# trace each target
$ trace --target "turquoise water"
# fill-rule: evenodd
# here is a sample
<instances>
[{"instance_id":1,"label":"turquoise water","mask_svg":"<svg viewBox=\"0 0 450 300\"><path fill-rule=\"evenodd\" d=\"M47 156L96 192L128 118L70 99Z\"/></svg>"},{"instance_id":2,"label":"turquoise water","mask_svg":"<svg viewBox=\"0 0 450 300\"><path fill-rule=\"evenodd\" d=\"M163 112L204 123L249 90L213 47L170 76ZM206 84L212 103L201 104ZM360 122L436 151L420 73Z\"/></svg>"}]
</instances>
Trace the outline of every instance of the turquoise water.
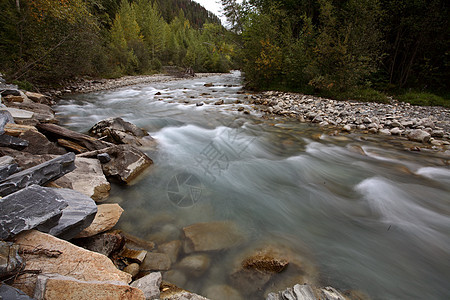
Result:
<instances>
[{"instance_id":1,"label":"turquoise water","mask_svg":"<svg viewBox=\"0 0 450 300\"><path fill-rule=\"evenodd\" d=\"M325 131L315 126L281 119L265 120L246 101L241 91L240 74L236 72L225 75L122 88L115 90L67 97L58 104L56 111L65 126L83 133L103 118L118 116L148 130L158 141L158 149L146 150L155 163L148 172L132 186L113 188L110 201L119 203L125 210L118 227L140 237L160 244L182 238L182 228L194 223L222 220L232 221L241 228L245 241L236 247L216 253L208 253L212 264L200 278L185 273L171 278L173 283L197 293L203 294L207 286L231 283L228 276L247 250L265 244L291 251L303 261L307 278L319 285L331 285L342 290L360 290L374 299L448 299L450 292L448 283L450 255L450 170L447 158L431 153L405 151L405 146L394 138L353 134L334 136L333 130ZM260 298L269 291L287 287L301 277L295 269L289 270L274 281L244 298ZM241 106L252 113L247 115L236 110ZM225 105L213 105L219 99L224 100ZM205 83L214 83L213 87L204 87ZM204 106L195 106L202 101Z\"/></svg>"}]
</instances>

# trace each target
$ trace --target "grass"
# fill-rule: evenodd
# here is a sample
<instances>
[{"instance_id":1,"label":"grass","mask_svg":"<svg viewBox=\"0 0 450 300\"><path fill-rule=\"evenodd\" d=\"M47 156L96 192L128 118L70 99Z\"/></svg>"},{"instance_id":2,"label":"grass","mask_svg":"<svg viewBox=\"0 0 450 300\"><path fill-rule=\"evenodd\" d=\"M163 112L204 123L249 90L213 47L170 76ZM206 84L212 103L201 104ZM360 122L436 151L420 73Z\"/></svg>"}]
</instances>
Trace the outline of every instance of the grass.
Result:
<instances>
[{"instance_id":1,"label":"grass","mask_svg":"<svg viewBox=\"0 0 450 300\"><path fill-rule=\"evenodd\" d=\"M413 105L426 106L441 106L445 107L450 108L450 99L446 99L440 96L431 93L410 91L404 94L400 95L399 94L396 98L400 101L409 103Z\"/></svg>"},{"instance_id":2,"label":"grass","mask_svg":"<svg viewBox=\"0 0 450 300\"><path fill-rule=\"evenodd\" d=\"M364 102L366 102L389 103L389 99L385 94L370 88L356 88L345 91L325 90L319 93L320 96L333 99L342 100L354 100Z\"/></svg>"}]
</instances>

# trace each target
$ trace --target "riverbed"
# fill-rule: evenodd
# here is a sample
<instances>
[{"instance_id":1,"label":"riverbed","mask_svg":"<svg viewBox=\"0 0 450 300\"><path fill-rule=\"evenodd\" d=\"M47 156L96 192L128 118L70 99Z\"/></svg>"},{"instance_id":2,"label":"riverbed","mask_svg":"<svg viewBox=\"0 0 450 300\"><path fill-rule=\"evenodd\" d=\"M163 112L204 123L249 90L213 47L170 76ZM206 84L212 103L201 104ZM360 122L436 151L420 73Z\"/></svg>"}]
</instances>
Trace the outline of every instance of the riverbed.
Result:
<instances>
[{"instance_id":1,"label":"riverbed","mask_svg":"<svg viewBox=\"0 0 450 300\"><path fill-rule=\"evenodd\" d=\"M247 101L242 89L239 71L230 74L131 86L112 90L67 96L54 107L63 126L84 133L97 122L108 117L120 117L145 129L158 141L158 147L146 151L155 162L149 171L132 186L114 186L109 201L119 203L125 210L117 227L142 238L160 244L181 238L183 227L200 222L228 221L238 225L245 239L234 248L208 254L211 264L207 271L198 277L180 272L165 274L175 285L204 295L208 286L230 284L229 275L249 249L266 245L289 250L300 258L310 274L296 274L292 270L275 283L244 297L258 299L266 293L287 287L296 278L305 278L319 285L329 285L342 290L359 290L374 299L447 299L449 294L450 258L450 170L446 158L435 153L406 151L405 146L394 138L379 135L339 134L316 125L279 118L267 120Z\"/></svg>"}]
</instances>

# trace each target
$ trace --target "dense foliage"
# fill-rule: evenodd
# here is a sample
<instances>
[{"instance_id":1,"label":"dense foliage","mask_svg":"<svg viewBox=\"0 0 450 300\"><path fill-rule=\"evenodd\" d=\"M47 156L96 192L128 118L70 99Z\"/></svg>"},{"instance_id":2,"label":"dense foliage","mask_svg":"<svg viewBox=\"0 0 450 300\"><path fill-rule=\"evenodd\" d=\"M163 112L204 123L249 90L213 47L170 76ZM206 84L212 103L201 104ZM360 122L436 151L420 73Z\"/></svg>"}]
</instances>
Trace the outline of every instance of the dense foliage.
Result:
<instances>
[{"instance_id":1,"label":"dense foliage","mask_svg":"<svg viewBox=\"0 0 450 300\"><path fill-rule=\"evenodd\" d=\"M222 0L231 27L241 39L241 48L242 68L245 73L248 86L261 89L279 88L312 92L321 91L339 93L344 91L374 88L384 91L411 88L419 89L448 90L450 79L450 49L449 2L442 0L346 0L342 1L330 0L252 0L246 1Z\"/></svg>"},{"instance_id":2,"label":"dense foliage","mask_svg":"<svg viewBox=\"0 0 450 300\"><path fill-rule=\"evenodd\" d=\"M234 48L229 40L229 35L218 19L199 5L189 0L156 1L152 0L4 0L0 2L0 72L4 72L9 79L37 83L55 83L78 76L89 75L110 77L128 74L143 74L157 71L164 65L170 65L193 69L198 72L224 72L231 68ZM161 10L158 3L164 4Z\"/></svg>"}]
</instances>

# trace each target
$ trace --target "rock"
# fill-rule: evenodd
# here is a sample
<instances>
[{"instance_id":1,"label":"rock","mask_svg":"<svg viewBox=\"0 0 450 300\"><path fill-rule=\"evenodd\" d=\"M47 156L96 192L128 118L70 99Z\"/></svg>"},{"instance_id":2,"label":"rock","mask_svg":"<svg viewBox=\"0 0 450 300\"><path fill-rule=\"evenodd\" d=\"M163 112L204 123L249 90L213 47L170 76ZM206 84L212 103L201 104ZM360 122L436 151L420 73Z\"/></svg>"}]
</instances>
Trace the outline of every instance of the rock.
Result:
<instances>
[{"instance_id":1,"label":"rock","mask_svg":"<svg viewBox=\"0 0 450 300\"><path fill-rule=\"evenodd\" d=\"M230 276L230 281L232 285L243 293L247 295L257 293L255 292L262 290L263 286L272 278L272 274L256 270L245 269L243 268L234 272Z\"/></svg>"},{"instance_id":2,"label":"rock","mask_svg":"<svg viewBox=\"0 0 450 300\"><path fill-rule=\"evenodd\" d=\"M363 119L363 123L368 124L372 123L372 120L368 117L364 117Z\"/></svg>"},{"instance_id":3,"label":"rock","mask_svg":"<svg viewBox=\"0 0 450 300\"><path fill-rule=\"evenodd\" d=\"M118 221L123 211L123 209L117 204L102 204L97 206L98 210L96 215L93 221L89 227L85 229L75 237L78 238L90 237L100 233L104 232L113 228Z\"/></svg>"},{"instance_id":4,"label":"rock","mask_svg":"<svg viewBox=\"0 0 450 300\"><path fill-rule=\"evenodd\" d=\"M153 163L153 161L145 154L141 151L129 145L118 145L107 149L106 152L111 157L111 161L102 165L103 172L107 177L111 177L121 183L128 184Z\"/></svg>"},{"instance_id":5,"label":"rock","mask_svg":"<svg viewBox=\"0 0 450 300\"><path fill-rule=\"evenodd\" d=\"M164 281L169 282L176 285L181 286L185 286L187 282L187 278L185 273L179 270L175 269L171 269L171 270L164 272L163 277Z\"/></svg>"},{"instance_id":6,"label":"rock","mask_svg":"<svg viewBox=\"0 0 450 300\"><path fill-rule=\"evenodd\" d=\"M34 114L33 112L21 109L13 108L9 107L3 108L5 107L0 107L0 111L6 111L10 113L16 122L17 121L23 120L25 119L29 119L33 118Z\"/></svg>"},{"instance_id":7,"label":"rock","mask_svg":"<svg viewBox=\"0 0 450 300\"><path fill-rule=\"evenodd\" d=\"M431 136L429 133L420 129L410 131L407 135L407 138L410 140L423 143L427 143L430 140Z\"/></svg>"},{"instance_id":8,"label":"rock","mask_svg":"<svg viewBox=\"0 0 450 300\"><path fill-rule=\"evenodd\" d=\"M249 257L247 257L242 263L242 267L246 269L256 270L269 273L279 273L283 271L287 266L289 264L288 260L287 260L278 253L270 248L261 249Z\"/></svg>"},{"instance_id":9,"label":"rock","mask_svg":"<svg viewBox=\"0 0 450 300\"><path fill-rule=\"evenodd\" d=\"M120 233L125 239L126 247L130 249L141 250L143 249L149 251L147 252L154 250L155 246L156 245L152 242L147 241L131 235L125 232L120 232Z\"/></svg>"},{"instance_id":10,"label":"rock","mask_svg":"<svg viewBox=\"0 0 450 300\"><path fill-rule=\"evenodd\" d=\"M215 85L212 83L207 83L203 85L206 87L212 87Z\"/></svg>"},{"instance_id":11,"label":"rock","mask_svg":"<svg viewBox=\"0 0 450 300\"><path fill-rule=\"evenodd\" d=\"M237 245L244 241L244 236L235 223L226 221L217 221L219 222L197 223L183 228L184 233L186 238L184 247L184 251L187 253L203 251L212 251L228 249Z\"/></svg>"},{"instance_id":12,"label":"rock","mask_svg":"<svg viewBox=\"0 0 450 300\"><path fill-rule=\"evenodd\" d=\"M139 264L136 263L132 263L124 268L123 271L131 275L133 278L137 276L139 272L139 268L140 268Z\"/></svg>"},{"instance_id":13,"label":"rock","mask_svg":"<svg viewBox=\"0 0 450 300\"><path fill-rule=\"evenodd\" d=\"M443 138L445 134L446 133L442 130L434 130L431 132L431 136L434 137L439 138Z\"/></svg>"},{"instance_id":14,"label":"rock","mask_svg":"<svg viewBox=\"0 0 450 300\"><path fill-rule=\"evenodd\" d=\"M18 150L22 150L27 147L29 146L28 141L24 140L20 138L3 134L4 135L0 135L0 147L7 147Z\"/></svg>"},{"instance_id":15,"label":"rock","mask_svg":"<svg viewBox=\"0 0 450 300\"><path fill-rule=\"evenodd\" d=\"M8 105L7 105L9 109L13 108L23 110L32 113L32 117L28 117L24 119L30 119L32 118L37 120L42 123L56 123L57 121L55 117L55 115L52 109L47 105L30 102L31 103L25 102L21 103L8 103ZM15 115L12 112L13 116Z\"/></svg>"},{"instance_id":16,"label":"rock","mask_svg":"<svg viewBox=\"0 0 450 300\"><path fill-rule=\"evenodd\" d=\"M201 276L209 267L210 265L210 257L204 254L197 254L195 255L191 255L186 257L182 259L178 265L179 268L185 270L190 274L197 277Z\"/></svg>"},{"instance_id":17,"label":"rock","mask_svg":"<svg viewBox=\"0 0 450 300\"><path fill-rule=\"evenodd\" d=\"M29 91L25 92L25 94L29 99L36 103L44 104L47 105L51 105L52 103L46 96L38 93L28 92Z\"/></svg>"},{"instance_id":18,"label":"rock","mask_svg":"<svg viewBox=\"0 0 450 300\"><path fill-rule=\"evenodd\" d=\"M115 144L129 144L137 147L144 146L149 143L154 143L153 139L149 136L148 132L144 130L129 122L125 121L121 118L115 117L117 118L109 118L105 120L99 122L92 127L89 131L90 135ZM147 139L142 139L147 136Z\"/></svg>"},{"instance_id":19,"label":"rock","mask_svg":"<svg viewBox=\"0 0 450 300\"><path fill-rule=\"evenodd\" d=\"M321 288L319 291L319 298L330 300L346 300L346 297L345 297L335 289L331 287L324 287L326 288Z\"/></svg>"},{"instance_id":20,"label":"rock","mask_svg":"<svg viewBox=\"0 0 450 300\"><path fill-rule=\"evenodd\" d=\"M97 206L93 200L87 196L74 190L61 188L59 189L53 189L53 191L60 195L69 205L63 209L62 215L56 226L51 229L48 233L59 238L66 240L70 240L91 224L97 212Z\"/></svg>"},{"instance_id":21,"label":"rock","mask_svg":"<svg viewBox=\"0 0 450 300\"><path fill-rule=\"evenodd\" d=\"M119 255L120 256L126 258L127 260L134 261L142 264L145 259L148 252L145 250L138 250L130 249L126 247L125 246Z\"/></svg>"},{"instance_id":22,"label":"rock","mask_svg":"<svg viewBox=\"0 0 450 300\"><path fill-rule=\"evenodd\" d=\"M74 142L90 151L104 149L110 146L110 144L84 134L78 133L54 124L39 124L37 127L38 129L51 139L55 140L60 139L65 139Z\"/></svg>"},{"instance_id":23,"label":"rock","mask_svg":"<svg viewBox=\"0 0 450 300\"><path fill-rule=\"evenodd\" d=\"M19 254L19 246L9 242L0 241L0 274L3 274L7 272L13 272L19 269L23 265L23 261Z\"/></svg>"},{"instance_id":24,"label":"rock","mask_svg":"<svg viewBox=\"0 0 450 300\"><path fill-rule=\"evenodd\" d=\"M314 291L310 285L304 284L296 284L293 288L289 288L283 291L282 291L275 293L269 293L266 298L266 300L318 300L315 295Z\"/></svg>"},{"instance_id":25,"label":"rock","mask_svg":"<svg viewBox=\"0 0 450 300\"><path fill-rule=\"evenodd\" d=\"M62 155L68 152L64 148L60 147L55 143L49 141L42 133L32 130L28 130L28 131L21 133L19 137L24 140L28 141L28 146L23 150L29 153L38 155L47 154Z\"/></svg>"},{"instance_id":26,"label":"rock","mask_svg":"<svg viewBox=\"0 0 450 300\"><path fill-rule=\"evenodd\" d=\"M139 289L131 287L121 282L105 281L90 281L78 280L72 277L57 275L39 275L37 280L36 289L34 293L34 298L38 300L51 300L70 299L89 300L93 299L98 300L136 300L145 299L143 292Z\"/></svg>"},{"instance_id":27,"label":"rock","mask_svg":"<svg viewBox=\"0 0 450 300\"><path fill-rule=\"evenodd\" d=\"M160 272L154 272L139 279L131 283L130 286L137 288L143 291L146 300L160 299L160 286L162 281L162 277Z\"/></svg>"},{"instance_id":28,"label":"rock","mask_svg":"<svg viewBox=\"0 0 450 300\"><path fill-rule=\"evenodd\" d=\"M236 300L242 300L244 299L239 292L230 286L226 285L215 285L206 288L203 293L205 296L212 299L223 300L231 299Z\"/></svg>"},{"instance_id":29,"label":"rock","mask_svg":"<svg viewBox=\"0 0 450 300\"><path fill-rule=\"evenodd\" d=\"M13 163L9 164L5 164L1 162L0 163L0 181L2 181L13 174L20 171L21 170L18 165L19 164ZM12 159L13 158L9 156L5 156L7 157ZM0 159L3 158L2 156Z\"/></svg>"},{"instance_id":30,"label":"rock","mask_svg":"<svg viewBox=\"0 0 450 300\"><path fill-rule=\"evenodd\" d=\"M158 251L162 253L164 253L168 255L172 263L174 263L178 260L178 256L182 245L181 241L177 240L175 240L158 246Z\"/></svg>"},{"instance_id":31,"label":"rock","mask_svg":"<svg viewBox=\"0 0 450 300\"><path fill-rule=\"evenodd\" d=\"M55 181L55 183L63 187L71 188L88 196L98 202L102 201L108 198L111 187L104 174L103 175L102 167L99 161L95 159L76 157L75 164L76 169L72 172Z\"/></svg>"},{"instance_id":32,"label":"rock","mask_svg":"<svg viewBox=\"0 0 450 300\"><path fill-rule=\"evenodd\" d=\"M47 234L32 230L18 235L15 239L15 243L19 244L23 257L26 262L25 270L40 270L42 274L56 274L69 275L75 279L87 281L118 281L127 284L131 281L131 275L121 271L116 268L109 258L101 254L89 251ZM24 274L17 277L13 285L15 287L20 287L27 295L32 296L35 289L36 281L36 275L30 274ZM67 297L63 297L62 299L67 299ZM92 297L88 299L93 299L96 297Z\"/></svg>"},{"instance_id":33,"label":"rock","mask_svg":"<svg viewBox=\"0 0 450 300\"><path fill-rule=\"evenodd\" d=\"M161 289L160 300L208 300L208 299L199 295L189 292L178 287L172 284L167 283L163 282L161 286Z\"/></svg>"},{"instance_id":34,"label":"rock","mask_svg":"<svg viewBox=\"0 0 450 300\"><path fill-rule=\"evenodd\" d=\"M351 126L347 124L343 126L343 130L349 132L351 132Z\"/></svg>"},{"instance_id":35,"label":"rock","mask_svg":"<svg viewBox=\"0 0 450 300\"><path fill-rule=\"evenodd\" d=\"M154 271L164 271L169 270L171 266L171 262L169 257L168 255L163 253L159 253L149 252L141 265L141 271L147 271L145 272Z\"/></svg>"},{"instance_id":36,"label":"rock","mask_svg":"<svg viewBox=\"0 0 450 300\"><path fill-rule=\"evenodd\" d=\"M111 161L111 158L108 153L102 153L97 155L97 159L103 164L107 163Z\"/></svg>"},{"instance_id":37,"label":"rock","mask_svg":"<svg viewBox=\"0 0 450 300\"><path fill-rule=\"evenodd\" d=\"M375 134L378 133L378 129L374 127L369 129L369 133Z\"/></svg>"},{"instance_id":38,"label":"rock","mask_svg":"<svg viewBox=\"0 0 450 300\"><path fill-rule=\"evenodd\" d=\"M34 184L43 185L49 182L57 179L75 169L74 161L75 157L74 153L68 153L38 165L14 174L10 176L0 183L0 196L4 196Z\"/></svg>"},{"instance_id":39,"label":"rock","mask_svg":"<svg viewBox=\"0 0 450 300\"><path fill-rule=\"evenodd\" d=\"M382 128L384 129L380 129L379 132L380 134L387 135L391 135L391 133L389 129Z\"/></svg>"},{"instance_id":40,"label":"rock","mask_svg":"<svg viewBox=\"0 0 450 300\"><path fill-rule=\"evenodd\" d=\"M202 102L200 102L195 104L197 105L195 106L199 107L204 105L204 103Z\"/></svg>"},{"instance_id":41,"label":"rock","mask_svg":"<svg viewBox=\"0 0 450 300\"><path fill-rule=\"evenodd\" d=\"M106 232L87 238L83 238L72 241L79 246L94 252L100 253L106 256L110 256L112 253L117 252L124 246L125 242L124 237L120 234L116 232Z\"/></svg>"},{"instance_id":42,"label":"rock","mask_svg":"<svg viewBox=\"0 0 450 300\"><path fill-rule=\"evenodd\" d=\"M390 131L391 135L401 135L402 132L404 132L397 127L394 128L393 127Z\"/></svg>"},{"instance_id":43,"label":"rock","mask_svg":"<svg viewBox=\"0 0 450 300\"><path fill-rule=\"evenodd\" d=\"M5 110L0 110L0 135L5 133L5 131L4 129L6 124L11 123L13 124L14 122L14 120L10 112L9 112Z\"/></svg>"},{"instance_id":44,"label":"rock","mask_svg":"<svg viewBox=\"0 0 450 300\"><path fill-rule=\"evenodd\" d=\"M6 103L7 102L15 102L20 103L24 101L24 99L21 95L17 96L12 95L8 95L4 97L3 97Z\"/></svg>"},{"instance_id":45,"label":"rock","mask_svg":"<svg viewBox=\"0 0 450 300\"><path fill-rule=\"evenodd\" d=\"M11 85L8 87L4 88L2 85L1 90L0 96L1 95L3 97L10 95L16 96L20 96L21 95L19 90L18 90L17 86L13 86Z\"/></svg>"},{"instance_id":46,"label":"rock","mask_svg":"<svg viewBox=\"0 0 450 300\"><path fill-rule=\"evenodd\" d=\"M62 214L62 210L68 205L61 196L51 189L41 187L36 185L32 185L22 190L9 195L0 200L0 210L2 213L0 216L0 240L5 240L18 234L23 231L29 230L40 226L44 230L49 230L56 225Z\"/></svg>"},{"instance_id":47,"label":"rock","mask_svg":"<svg viewBox=\"0 0 450 300\"><path fill-rule=\"evenodd\" d=\"M223 101L222 99L217 101L213 104L216 105L223 105L224 103L224 99Z\"/></svg>"},{"instance_id":48,"label":"rock","mask_svg":"<svg viewBox=\"0 0 450 300\"><path fill-rule=\"evenodd\" d=\"M1 283L0 284L0 299L9 300L9 299L14 300L34 300L20 290L5 284Z\"/></svg>"},{"instance_id":49,"label":"rock","mask_svg":"<svg viewBox=\"0 0 450 300\"><path fill-rule=\"evenodd\" d=\"M37 128L33 126L17 124L7 123L4 128L5 132L5 134L18 137L22 134L28 131L36 131L37 133Z\"/></svg>"}]
</instances>

